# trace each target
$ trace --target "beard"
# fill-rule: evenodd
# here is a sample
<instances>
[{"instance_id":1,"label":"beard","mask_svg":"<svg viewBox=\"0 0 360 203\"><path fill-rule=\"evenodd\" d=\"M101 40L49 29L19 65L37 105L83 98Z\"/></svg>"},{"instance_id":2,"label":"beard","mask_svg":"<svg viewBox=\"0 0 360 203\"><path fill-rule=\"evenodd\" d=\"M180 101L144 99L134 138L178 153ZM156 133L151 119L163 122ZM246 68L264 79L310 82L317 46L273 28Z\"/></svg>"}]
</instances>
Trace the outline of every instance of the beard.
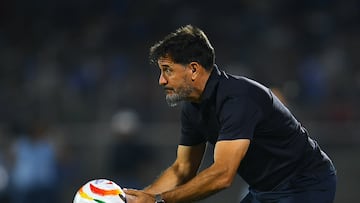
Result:
<instances>
[{"instance_id":1,"label":"beard","mask_svg":"<svg viewBox=\"0 0 360 203\"><path fill-rule=\"evenodd\" d=\"M171 107L175 107L179 105L179 104L187 99L193 90L193 88L189 85L185 85L185 86L178 88L175 92L175 89L173 94L167 94L166 96L166 100L167 104Z\"/></svg>"},{"instance_id":2,"label":"beard","mask_svg":"<svg viewBox=\"0 0 360 203\"><path fill-rule=\"evenodd\" d=\"M175 93L171 95L166 95L166 101L168 105L168 106L173 107L175 107L179 105L184 99L181 95Z\"/></svg>"}]
</instances>

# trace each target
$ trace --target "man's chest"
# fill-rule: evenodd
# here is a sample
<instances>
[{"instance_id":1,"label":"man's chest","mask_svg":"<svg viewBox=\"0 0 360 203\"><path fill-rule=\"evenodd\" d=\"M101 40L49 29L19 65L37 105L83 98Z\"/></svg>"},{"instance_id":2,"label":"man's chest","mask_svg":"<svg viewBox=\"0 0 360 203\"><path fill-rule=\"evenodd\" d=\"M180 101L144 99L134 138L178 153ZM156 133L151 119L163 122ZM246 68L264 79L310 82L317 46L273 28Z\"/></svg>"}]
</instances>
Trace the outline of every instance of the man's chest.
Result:
<instances>
[{"instance_id":1,"label":"man's chest","mask_svg":"<svg viewBox=\"0 0 360 203\"><path fill-rule=\"evenodd\" d=\"M197 112L195 123L197 127L199 132L201 133L203 137L206 137L207 141L208 141L213 144L215 144L219 135L219 132L221 128L220 122L214 106L204 108Z\"/></svg>"}]
</instances>

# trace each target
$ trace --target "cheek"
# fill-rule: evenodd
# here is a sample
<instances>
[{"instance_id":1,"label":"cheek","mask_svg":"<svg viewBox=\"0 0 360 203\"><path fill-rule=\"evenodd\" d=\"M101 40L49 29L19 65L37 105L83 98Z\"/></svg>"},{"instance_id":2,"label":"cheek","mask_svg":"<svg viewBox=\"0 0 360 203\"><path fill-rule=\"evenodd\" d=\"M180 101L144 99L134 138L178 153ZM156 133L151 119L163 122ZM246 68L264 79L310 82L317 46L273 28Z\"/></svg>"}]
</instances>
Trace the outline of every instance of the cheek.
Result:
<instances>
[{"instance_id":1,"label":"cheek","mask_svg":"<svg viewBox=\"0 0 360 203\"><path fill-rule=\"evenodd\" d=\"M173 76L167 76L167 81L170 86L175 87L179 86L179 82L180 83L178 78Z\"/></svg>"},{"instance_id":2,"label":"cheek","mask_svg":"<svg viewBox=\"0 0 360 203\"><path fill-rule=\"evenodd\" d=\"M189 78L185 75L172 75L167 77L168 86L169 86L175 90L176 91L182 90L185 87L189 85Z\"/></svg>"}]
</instances>

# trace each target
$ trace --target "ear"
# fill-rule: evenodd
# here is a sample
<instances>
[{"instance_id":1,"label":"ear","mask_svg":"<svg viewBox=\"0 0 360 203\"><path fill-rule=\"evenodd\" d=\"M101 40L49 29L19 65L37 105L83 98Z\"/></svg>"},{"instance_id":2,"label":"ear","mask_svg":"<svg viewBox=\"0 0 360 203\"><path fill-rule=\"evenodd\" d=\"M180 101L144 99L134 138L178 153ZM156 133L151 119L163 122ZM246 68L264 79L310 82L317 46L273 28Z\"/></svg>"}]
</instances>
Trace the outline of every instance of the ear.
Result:
<instances>
[{"instance_id":1,"label":"ear","mask_svg":"<svg viewBox=\"0 0 360 203\"><path fill-rule=\"evenodd\" d=\"M189 65L189 67L191 71L191 78L193 81L198 77L201 72L203 68L198 62L191 62Z\"/></svg>"}]
</instances>

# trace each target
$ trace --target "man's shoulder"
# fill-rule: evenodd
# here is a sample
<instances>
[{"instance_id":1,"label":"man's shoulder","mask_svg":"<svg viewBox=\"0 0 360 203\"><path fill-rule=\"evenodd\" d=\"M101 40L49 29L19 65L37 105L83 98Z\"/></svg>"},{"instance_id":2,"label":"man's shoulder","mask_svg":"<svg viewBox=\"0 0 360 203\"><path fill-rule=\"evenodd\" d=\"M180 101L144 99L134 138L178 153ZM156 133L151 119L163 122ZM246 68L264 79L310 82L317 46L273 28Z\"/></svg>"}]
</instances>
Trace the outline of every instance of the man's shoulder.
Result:
<instances>
[{"instance_id":1,"label":"man's shoulder","mask_svg":"<svg viewBox=\"0 0 360 203\"><path fill-rule=\"evenodd\" d=\"M217 92L224 96L229 95L236 95L247 96L258 93L263 93L268 94L268 88L264 85L257 81L247 77L235 75L227 74L226 77L222 77L219 81Z\"/></svg>"},{"instance_id":2,"label":"man's shoulder","mask_svg":"<svg viewBox=\"0 0 360 203\"><path fill-rule=\"evenodd\" d=\"M232 103L236 103L240 107L234 109L233 108L234 112L242 108L251 109L249 108L254 107L253 109L260 107L264 112L270 112L273 106L272 103L272 96L270 91L267 87L256 81L243 76L237 76L229 75L229 79L224 79L220 81L217 91L216 102L217 111L219 112L222 108L224 104L229 102Z\"/></svg>"},{"instance_id":3,"label":"man's shoulder","mask_svg":"<svg viewBox=\"0 0 360 203\"><path fill-rule=\"evenodd\" d=\"M234 87L242 89L246 89L250 87L253 87L266 89L266 87L264 85L257 81L248 77L244 76L235 75L229 74L227 74L222 77L220 77L219 83L219 87L224 88L229 88L234 89Z\"/></svg>"}]
</instances>

